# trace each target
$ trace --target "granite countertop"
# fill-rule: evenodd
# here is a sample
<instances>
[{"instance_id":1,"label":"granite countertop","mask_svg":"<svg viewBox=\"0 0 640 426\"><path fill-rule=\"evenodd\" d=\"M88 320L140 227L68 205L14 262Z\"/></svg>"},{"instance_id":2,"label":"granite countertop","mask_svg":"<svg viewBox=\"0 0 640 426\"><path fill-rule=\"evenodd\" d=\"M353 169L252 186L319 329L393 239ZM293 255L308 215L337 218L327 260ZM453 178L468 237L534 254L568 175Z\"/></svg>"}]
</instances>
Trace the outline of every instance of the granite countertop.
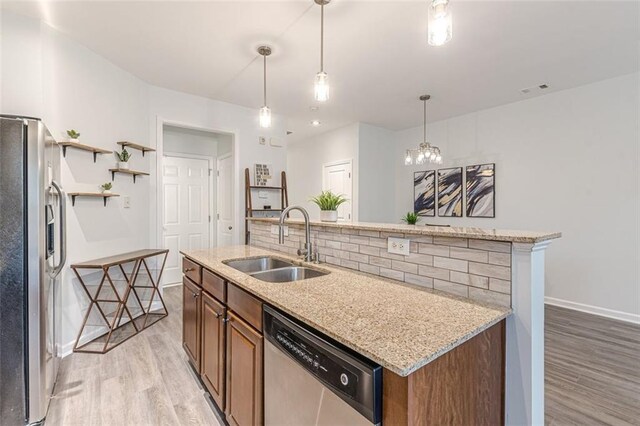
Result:
<instances>
[{"instance_id":1,"label":"granite countertop","mask_svg":"<svg viewBox=\"0 0 640 426\"><path fill-rule=\"evenodd\" d=\"M561 232L549 232L514 230L506 230L470 227L452 227L385 223L353 222L324 222L311 220L310 224L314 226L320 226L330 228L340 228L403 233L408 234L476 239L511 242L534 243L560 238ZM251 217L247 219L250 221L278 223L278 218ZM304 220L295 218L294 219L288 218L285 223L292 224L304 224Z\"/></svg>"},{"instance_id":2,"label":"granite countertop","mask_svg":"<svg viewBox=\"0 0 640 426\"><path fill-rule=\"evenodd\" d=\"M306 266L331 272L327 275L295 282L281 283L264 282L236 270L223 263L228 260L268 255L302 264L300 260L280 253L249 246L232 246L196 251L182 251L185 255L272 305L331 337L401 376L406 376L508 316L512 311L508 308L491 306L433 291L426 291L399 282L323 264Z\"/></svg>"}]
</instances>

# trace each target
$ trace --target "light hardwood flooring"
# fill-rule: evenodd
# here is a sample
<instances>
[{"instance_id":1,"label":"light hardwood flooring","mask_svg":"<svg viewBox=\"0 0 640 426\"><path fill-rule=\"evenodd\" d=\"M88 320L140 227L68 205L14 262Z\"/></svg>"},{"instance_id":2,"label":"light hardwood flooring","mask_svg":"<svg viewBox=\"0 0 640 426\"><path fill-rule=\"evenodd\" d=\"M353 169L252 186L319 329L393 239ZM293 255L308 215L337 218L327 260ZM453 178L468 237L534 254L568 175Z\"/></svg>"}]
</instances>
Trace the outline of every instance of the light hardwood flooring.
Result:
<instances>
[{"instance_id":1,"label":"light hardwood flooring","mask_svg":"<svg viewBox=\"0 0 640 426\"><path fill-rule=\"evenodd\" d=\"M181 287L172 287L164 290L169 316L123 344L104 355L74 354L63 359L55 393L46 422L46 426L69 425L219 425L187 361L181 346ZM546 307L545 384L546 424L554 426L567 425L640 425L640 327L561 308Z\"/></svg>"},{"instance_id":2,"label":"light hardwood flooring","mask_svg":"<svg viewBox=\"0 0 640 426\"><path fill-rule=\"evenodd\" d=\"M547 306L545 328L545 422L550 425L640 425L640 326L562 308Z\"/></svg>"},{"instance_id":3,"label":"light hardwood flooring","mask_svg":"<svg viewBox=\"0 0 640 426\"><path fill-rule=\"evenodd\" d=\"M182 321L182 287L165 288L164 297L170 315L104 355L75 353L63 359L57 383L46 421L46 426L75 425L131 426L136 425L203 425L218 426L219 422L204 396L204 392L191 369L181 345Z\"/></svg>"}]
</instances>

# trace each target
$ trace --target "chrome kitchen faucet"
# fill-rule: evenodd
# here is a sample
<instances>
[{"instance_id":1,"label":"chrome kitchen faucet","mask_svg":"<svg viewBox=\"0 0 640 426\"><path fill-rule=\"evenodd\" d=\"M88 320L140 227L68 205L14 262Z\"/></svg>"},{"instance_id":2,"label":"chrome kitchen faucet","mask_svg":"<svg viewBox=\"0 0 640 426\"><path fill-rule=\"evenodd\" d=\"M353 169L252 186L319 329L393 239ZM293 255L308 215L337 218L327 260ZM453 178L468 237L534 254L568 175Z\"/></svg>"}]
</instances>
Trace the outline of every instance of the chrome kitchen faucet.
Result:
<instances>
[{"instance_id":1,"label":"chrome kitchen faucet","mask_svg":"<svg viewBox=\"0 0 640 426\"><path fill-rule=\"evenodd\" d=\"M310 225L308 212L304 208L300 206L290 206L285 208L281 214L279 222L279 244L284 244L284 222L287 215L291 210L298 210L303 214L305 223L305 237L306 239L304 248L297 251L299 256L304 256L304 260L308 262L313 261L313 256L312 245L310 235Z\"/></svg>"}]
</instances>

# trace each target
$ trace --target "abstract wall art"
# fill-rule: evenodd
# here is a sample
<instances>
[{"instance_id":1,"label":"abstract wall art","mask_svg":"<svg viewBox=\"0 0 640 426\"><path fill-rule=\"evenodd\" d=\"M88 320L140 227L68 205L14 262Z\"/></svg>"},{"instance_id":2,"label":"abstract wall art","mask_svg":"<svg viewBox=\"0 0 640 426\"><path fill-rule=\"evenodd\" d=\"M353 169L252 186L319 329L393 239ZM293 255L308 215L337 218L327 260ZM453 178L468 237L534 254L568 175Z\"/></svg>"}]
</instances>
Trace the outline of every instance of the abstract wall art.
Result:
<instances>
[{"instance_id":1,"label":"abstract wall art","mask_svg":"<svg viewBox=\"0 0 640 426\"><path fill-rule=\"evenodd\" d=\"M467 217L474 217L495 218L495 164L490 164L473 165L466 167L466 211Z\"/></svg>"},{"instance_id":2,"label":"abstract wall art","mask_svg":"<svg viewBox=\"0 0 640 426\"><path fill-rule=\"evenodd\" d=\"M463 204L462 167L457 168L443 169L438 170L438 216L443 217L463 217Z\"/></svg>"},{"instance_id":3,"label":"abstract wall art","mask_svg":"<svg viewBox=\"0 0 640 426\"><path fill-rule=\"evenodd\" d=\"M420 216L435 216L435 170L428 171L414 172L414 213Z\"/></svg>"}]
</instances>

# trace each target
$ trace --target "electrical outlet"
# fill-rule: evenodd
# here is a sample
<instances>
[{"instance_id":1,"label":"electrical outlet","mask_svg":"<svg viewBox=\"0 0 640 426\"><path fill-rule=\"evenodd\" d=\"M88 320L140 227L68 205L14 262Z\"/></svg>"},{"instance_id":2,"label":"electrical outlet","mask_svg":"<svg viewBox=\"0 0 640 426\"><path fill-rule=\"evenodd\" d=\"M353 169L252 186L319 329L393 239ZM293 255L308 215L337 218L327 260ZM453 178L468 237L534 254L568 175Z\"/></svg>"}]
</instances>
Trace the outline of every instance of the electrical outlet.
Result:
<instances>
[{"instance_id":1,"label":"electrical outlet","mask_svg":"<svg viewBox=\"0 0 640 426\"><path fill-rule=\"evenodd\" d=\"M266 145L266 138L262 136L260 136L259 139L259 144L262 145Z\"/></svg>"},{"instance_id":2,"label":"electrical outlet","mask_svg":"<svg viewBox=\"0 0 640 426\"><path fill-rule=\"evenodd\" d=\"M278 235L279 231L279 226L277 225L271 225L271 234L274 235ZM284 226L284 234L285 236L289 236L289 230L288 226Z\"/></svg>"},{"instance_id":3,"label":"electrical outlet","mask_svg":"<svg viewBox=\"0 0 640 426\"><path fill-rule=\"evenodd\" d=\"M124 198L123 196L123 207L128 209L129 208L131 207L131 201L129 196L125 196Z\"/></svg>"},{"instance_id":4,"label":"electrical outlet","mask_svg":"<svg viewBox=\"0 0 640 426\"><path fill-rule=\"evenodd\" d=\"M388 253L404 255L410 255L410 239L405 239L389 237L388 240Z\"/></svg>"}]
</instances>

